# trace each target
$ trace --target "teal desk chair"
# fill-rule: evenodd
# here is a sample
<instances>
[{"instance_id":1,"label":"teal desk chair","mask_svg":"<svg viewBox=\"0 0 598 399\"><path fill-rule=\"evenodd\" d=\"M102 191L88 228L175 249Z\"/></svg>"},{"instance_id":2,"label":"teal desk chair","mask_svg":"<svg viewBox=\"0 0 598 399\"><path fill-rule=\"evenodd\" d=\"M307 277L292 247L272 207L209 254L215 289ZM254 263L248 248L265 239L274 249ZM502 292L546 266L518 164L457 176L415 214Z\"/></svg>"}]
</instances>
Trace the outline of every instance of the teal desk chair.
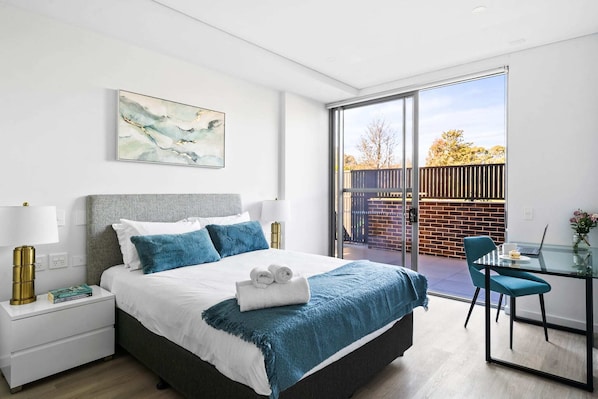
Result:
<instances>
[{"instance_id":1,"label":"teal desk chair","mask_svg":"<svg viewBox=\"0 0 598 399\"><path fill-rule=\"evenodd\" d=\"M543 294L551 290L551 285L544 280L529 273L511 269L501 268L495 270L498 274L490 276L490 290L500 294L496 319L498 321L503 295L508 295L511 301L510 324L510 347L512 350L513 342L513 325L515 309L515 300L517 297L536 294L539 295L542 318L546 342L548 339L544 300ZM464 237L464 247L469 270L472 282L476 289L465 323L466 328L480 290L485 287L485 275L483 271L484 267L472 263L477 259L496 249L496 245L490 237L486 236Z\"/></svg>"}]
</instances>

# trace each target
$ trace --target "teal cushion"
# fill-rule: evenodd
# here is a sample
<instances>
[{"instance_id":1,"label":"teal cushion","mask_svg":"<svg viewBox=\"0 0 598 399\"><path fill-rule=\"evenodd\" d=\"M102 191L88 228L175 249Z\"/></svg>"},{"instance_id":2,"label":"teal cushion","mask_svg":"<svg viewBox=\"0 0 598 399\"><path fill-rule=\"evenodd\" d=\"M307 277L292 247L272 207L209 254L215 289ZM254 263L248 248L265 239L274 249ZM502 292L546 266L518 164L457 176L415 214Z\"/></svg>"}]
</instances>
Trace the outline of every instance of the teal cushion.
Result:
<instances>
[{"instance_id":1,"label":"teal cushion","mask_svg":"<svg viewBox=\"0 0 598 399\"><path fill-rule=\"evenodd\" d=\"M220 257L214 246L206 229L179 234L146 235L144 236L132 236L131 240L135 246L139 256L144 274L148 274L172 269L185 266L194 265L212 262L220 260Z\"/></svg>"},{"instance_id":2,"label":"teal cushion","mask_svg":"<svg viewBox=\"0 0 598 399\"><path fill-rule=\"evenodd\" d=\"M268 249L269 245L265 238L260 224L256 221L250 221L241 223L229 225L207 225L206 228L208 231L216 249L221 257L225 257L247 252L263 249Z\"/></svg>"}]
</instances>

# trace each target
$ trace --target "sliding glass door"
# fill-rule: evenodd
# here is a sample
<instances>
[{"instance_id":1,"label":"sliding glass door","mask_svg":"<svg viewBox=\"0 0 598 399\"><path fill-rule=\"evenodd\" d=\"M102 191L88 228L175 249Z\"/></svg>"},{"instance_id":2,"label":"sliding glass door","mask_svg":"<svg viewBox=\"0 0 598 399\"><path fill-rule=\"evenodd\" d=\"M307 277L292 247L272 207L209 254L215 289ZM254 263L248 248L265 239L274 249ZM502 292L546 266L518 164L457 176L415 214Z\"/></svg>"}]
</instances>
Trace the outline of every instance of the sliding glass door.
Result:
<instances>
[{"instance_id":1,"label":"sliding glass door","mask_svg":"<svg viewBox=\"0 0 598 399\"><path fill-rule=\"evenodd\" d=\"M507 72L504 67L466 78L422 88L414 92L360 103L340 103L330 110L334 157L334 199L333 203L335 234L332 240L336 256L351 259L367 259L410 267L428 276L429 292L471 300L473 289L463 249L463 237L475 235L489 235L497 244L504 241L506 222L506 109Z\"/></svg>"},{"instance_id":2,"label":"sliding glass door","mask_svg":"<svg viewBox=\"0 0 598 399\"><path fill-rule=\"evenodd\" d=\"M417 271L418 230L417 225L418 191L417 155L417 94L410 94L336 108L331 111L335 153L334 178L335 202L335 255L347 259L365 259L410 267Z\"/></svg>"}]
</instances>

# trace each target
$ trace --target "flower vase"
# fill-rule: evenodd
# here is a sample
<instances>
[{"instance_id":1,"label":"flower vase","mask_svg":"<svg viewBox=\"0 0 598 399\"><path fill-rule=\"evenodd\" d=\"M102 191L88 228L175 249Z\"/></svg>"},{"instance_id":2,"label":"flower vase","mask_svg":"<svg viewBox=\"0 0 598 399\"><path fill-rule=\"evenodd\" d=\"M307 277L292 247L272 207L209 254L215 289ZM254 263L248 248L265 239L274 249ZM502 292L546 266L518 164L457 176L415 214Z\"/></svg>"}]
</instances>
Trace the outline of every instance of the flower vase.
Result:
<instances>
[{"instance_id":1,"label":"flower vase","mask_svg":"<svg viewBox=\"0 0 598 399\"><path fill-rule=\"evenodd\" d=\"M590 246L588 239L588 235L586 234L574 233L573 236L573 250L576 252L581 251L585 251L589 250Z\"/></svg>"}]
</instances>

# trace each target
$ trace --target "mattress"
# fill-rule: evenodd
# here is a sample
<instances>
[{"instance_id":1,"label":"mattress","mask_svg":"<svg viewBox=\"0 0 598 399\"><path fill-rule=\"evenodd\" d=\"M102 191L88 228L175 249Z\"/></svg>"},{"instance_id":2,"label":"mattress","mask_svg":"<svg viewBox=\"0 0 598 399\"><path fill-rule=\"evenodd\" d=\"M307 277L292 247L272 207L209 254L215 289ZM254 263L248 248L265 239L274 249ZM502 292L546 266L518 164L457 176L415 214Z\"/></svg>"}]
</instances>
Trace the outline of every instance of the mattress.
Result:
<instances>
[{"instance_id":1,"label":"mattress","mask_svg":"<svg viewBox=\"0 0 598 399\"><path fill-rule=\"evenodd\" d=\"M348 263L347 260L317 255L273 249L267 249L226 257L217 262L179 268L158 273L144 275L141 270L131 271L122 265L111 267L102 274L100 285L115 294L116 306L137 319L147 329L166 338L212 364L224 375L233 380L251 387L256 393L267 396L271 394L262 353L256 346L237 337L207 325L200 315L204 310L222 301L235 297L235 282L249 279L249 271L254 267L274 264L284 264L292 268L296 275L307 277L334 269ZM326 366L380 335L392 326L394 321L339 351L308 372L304 377Z\"/></svg>"}]
</instances>

